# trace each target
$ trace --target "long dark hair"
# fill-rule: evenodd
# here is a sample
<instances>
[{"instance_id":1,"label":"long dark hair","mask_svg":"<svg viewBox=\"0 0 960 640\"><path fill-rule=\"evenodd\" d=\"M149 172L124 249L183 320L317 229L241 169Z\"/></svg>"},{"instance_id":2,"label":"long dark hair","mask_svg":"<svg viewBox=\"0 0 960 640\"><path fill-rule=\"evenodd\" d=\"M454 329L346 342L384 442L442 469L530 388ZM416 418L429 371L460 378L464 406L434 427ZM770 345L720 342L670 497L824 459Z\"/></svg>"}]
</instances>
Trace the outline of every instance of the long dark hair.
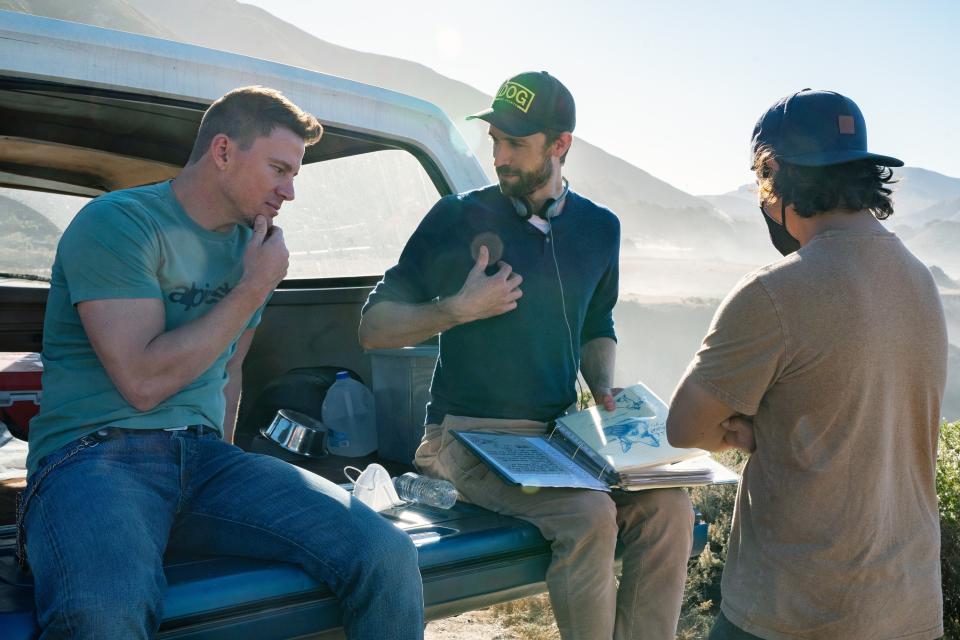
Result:
<instances>
[{"instance_id":1,"label":"long dark hair","mask_svg":"<svg viewBox=\"0 0 960 640\"><path fill-rule=\"evenodd\" d=\"M894 213L890 196L893 190L887 186L896 182L891 169L874 164L868 160L859 160L830 166L803 166L792 164L778 158L770 147L760 147L755 154L752 168L757 176L761 200L765 202L776 202L782 197L787 205L792 205L799 216L807 218L836 209L855 211L869 210L877 219L883 220ZM775 158L780 170L774 171L767 162Z\"/></svg>"}]
</instances>

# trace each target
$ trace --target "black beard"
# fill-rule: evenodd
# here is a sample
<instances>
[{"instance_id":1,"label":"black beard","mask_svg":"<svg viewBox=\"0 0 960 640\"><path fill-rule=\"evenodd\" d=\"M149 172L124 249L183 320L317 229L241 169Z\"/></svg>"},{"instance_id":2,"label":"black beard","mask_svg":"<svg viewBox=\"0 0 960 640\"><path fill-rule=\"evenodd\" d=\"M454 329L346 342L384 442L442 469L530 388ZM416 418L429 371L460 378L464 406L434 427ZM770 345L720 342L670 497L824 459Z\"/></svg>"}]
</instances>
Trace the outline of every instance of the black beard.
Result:
<instances>
[{"instance_id":1,"label":"black beard","mask_svg":"<svg viewBox=\"0 0 960 640\"><path fill-rule=\"evenodd\" d=\"M499 184L502 194L509 197L524 198L546 185L553 175L553 168L550 155L545 153L542 165L539 169L528 172L516 172L504 167L498 168L497 173L500 178ZM518 176L517 180L512 183L508 183L503 180L504 175Z\"/></svg>"}]
</instances>

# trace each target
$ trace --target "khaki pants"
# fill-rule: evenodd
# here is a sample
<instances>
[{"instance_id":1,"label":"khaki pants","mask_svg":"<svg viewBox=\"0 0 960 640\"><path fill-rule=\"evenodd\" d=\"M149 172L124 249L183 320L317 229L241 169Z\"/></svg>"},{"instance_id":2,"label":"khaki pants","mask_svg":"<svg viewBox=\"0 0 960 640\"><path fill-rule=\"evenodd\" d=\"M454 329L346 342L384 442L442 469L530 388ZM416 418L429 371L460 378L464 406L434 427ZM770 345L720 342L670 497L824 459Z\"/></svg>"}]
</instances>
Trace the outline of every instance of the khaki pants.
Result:
<instances>
[{"instance_id":1,"label":"khaki pants","mask_svg":"<svg viewBox=\"0 0 960 640\"><path fill-rule=\"evenodd\" d=\"M532 522L552 545L553 555L546 580L560 633L564 640L640 639L663 640L675 638L692 538L694 512L685 490L673 489L605 493L591 490L554 488L532 489L508 485L453 437L448 430L472 430L535 435L545 433L544 423L521 420L479 419L447 415L441 424L426 425L424 439L416 453L415 463L425 474L450 480L467 501L496 512ZM614 556L618 535L623 544L622 574L618 590L614 574Z\"/></svg>"}]
</instances>

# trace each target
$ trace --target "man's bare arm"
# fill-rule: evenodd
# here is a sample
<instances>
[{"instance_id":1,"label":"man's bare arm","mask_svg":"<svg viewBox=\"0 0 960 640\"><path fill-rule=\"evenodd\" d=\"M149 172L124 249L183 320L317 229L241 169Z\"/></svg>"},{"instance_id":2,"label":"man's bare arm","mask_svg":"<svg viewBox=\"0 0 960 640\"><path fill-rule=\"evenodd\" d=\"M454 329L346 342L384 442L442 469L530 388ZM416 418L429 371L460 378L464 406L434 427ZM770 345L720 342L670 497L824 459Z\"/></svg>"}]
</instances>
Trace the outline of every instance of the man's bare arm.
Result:
<instances>
[{"instance_id":1,"label":"man's bare arm","mask_svg":"<svg viewBox=\"0 0 960 640\"><path fill-rule=\"evenodd\" d=\"M254 236L248 245L244 257L244 274L234 289L202 316L171 331L165 331L165 311L160 299L110 299L81 302L77 306L81 321L94 349L111 379L125 399L139 411L149 410L187 385L208 369L244 328L253 314L286 273L288 257L281 230L274 227L270 237L266 237L266 221L262 216L257 218Z\"/></svg>"},{"instance_id":2,"label":"man's bare arm","mask_svg":"<svg viewBox=\"0 0 960 640\"><path fill-rule=\"evenodd\" d=\"M702 386L697 380L688 374L681 382L674 394L669 411L666 428L668 440L673 447L699 448L711 451L721 451L738 445L732 436L728 441L728 434L732 432L731 425L738 431L743 426L740 421L733 423L730 419L736 415L735 411ZM749 437L752 444L752 427Z\"/></svg>"},{"instance_id":3,"label":"man's bare arm","mask_svg":"<svg viewBox=\"0 0 960 640\"><path fill-rule=\"evenodd\" d=\"M581 346L581 372L598 406L610 411L615 409L614 396L623 389L613 387L613 380L616 358L616 341L608 337L594 338Z\"/></svg>"},{"instance_id":4,"label":"man's bare arm","mask_svg":"<svg viewBox=\"0 0 960 640\"><path fill-rule=\"evenodd\" d=\"M255 329L248 329L239 338L235 352L226 365L226 371L228 378L227 383L224 388L225 404L225 415L223 425L223 438L225 442L232 443L235 431L238 408L242 389L242 367L255 333Z\"/></svg>"},{"instance_id":5,"label":"man's bare arm","mask_svg":"<svg viewBox=\"0 0 960 640\"><path fill-rule=\"evenodd\" d=\"M421 304L412 304L389 301L380 302L367 309L361 319L359 330L359 341L365 349L392 348L415 345L441 332L458 325L509 312L517 307L517 300L523 295L519 287L522 282L522 276L512 272L512 267L500 261L498 272L490 276L484 275L490 258L487 247L483 246L479 249L477 259L459 292L453 296L437 301Z\"/></svg>"},{"instance_id":6,"label":"man's bare arm","mask_svg":"<svg viewBox=\"0 0 960 640\"><path fill-rule=\"evenodd\" d=\"M388 301L382 301L368 308L362 316L359 331L360 344L366 349L392 348L416 345L425 340L460 323L449 310L449 300L419 304L411 304Z\"/></svg>"}]
</instances>

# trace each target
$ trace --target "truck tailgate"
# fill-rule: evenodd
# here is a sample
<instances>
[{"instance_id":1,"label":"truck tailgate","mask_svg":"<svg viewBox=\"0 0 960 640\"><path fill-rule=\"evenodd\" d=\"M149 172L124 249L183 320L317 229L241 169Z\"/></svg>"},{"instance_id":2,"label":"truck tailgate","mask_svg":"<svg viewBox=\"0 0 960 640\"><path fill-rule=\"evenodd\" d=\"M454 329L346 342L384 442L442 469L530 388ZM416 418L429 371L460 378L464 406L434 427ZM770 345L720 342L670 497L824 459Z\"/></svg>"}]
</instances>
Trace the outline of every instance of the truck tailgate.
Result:
<instances>
[{"instance_id":1,"label":"truck tailgate","mask_svg":"<svg viewBox=\"0 0 960 640\"><path fill-rule=\"evenodd\" d=\"M222 638L253 637L266 639L310 636L340 626L341 614L336 600L329 590L292 565L234 557L171 556L165 559L167 584L160 638ZM428 618L443 617L543 590L543 579L549 559L549 546L532 525L461 503L449 511L416 505L384 514L410 534L418 548ZM34 635L33 590L30 575L19 572L14 559L15 527L0 527L0 640L27 640Z\"/></svg>"},{"instance_id":2,"label":"truck tailgate","mask_svg":"<svg viewBox=\"0 0 960 640\"><path fill-rule=\"evenodd\" d=\"M159 639L229 640L244 636L263 640L318 637L341 626L341 611L333 593L293 565L237 557L187 556L172 554L164 560L168 586L164 600L164 612ZM443 510L419 505L389 510L383 514L410 534L418 548L427 619L440 618L545 591L544 577L550 558L550 546L533 526L517 519L498 515L473 505L458 503L453 509ZM29 640L35 633L32 578L18 570L14 557L15 526L0 527L0 640ZM695 527L692 553L699 553L706 541L707 525L701 522Z\"/></svg>"}]
</instances>

